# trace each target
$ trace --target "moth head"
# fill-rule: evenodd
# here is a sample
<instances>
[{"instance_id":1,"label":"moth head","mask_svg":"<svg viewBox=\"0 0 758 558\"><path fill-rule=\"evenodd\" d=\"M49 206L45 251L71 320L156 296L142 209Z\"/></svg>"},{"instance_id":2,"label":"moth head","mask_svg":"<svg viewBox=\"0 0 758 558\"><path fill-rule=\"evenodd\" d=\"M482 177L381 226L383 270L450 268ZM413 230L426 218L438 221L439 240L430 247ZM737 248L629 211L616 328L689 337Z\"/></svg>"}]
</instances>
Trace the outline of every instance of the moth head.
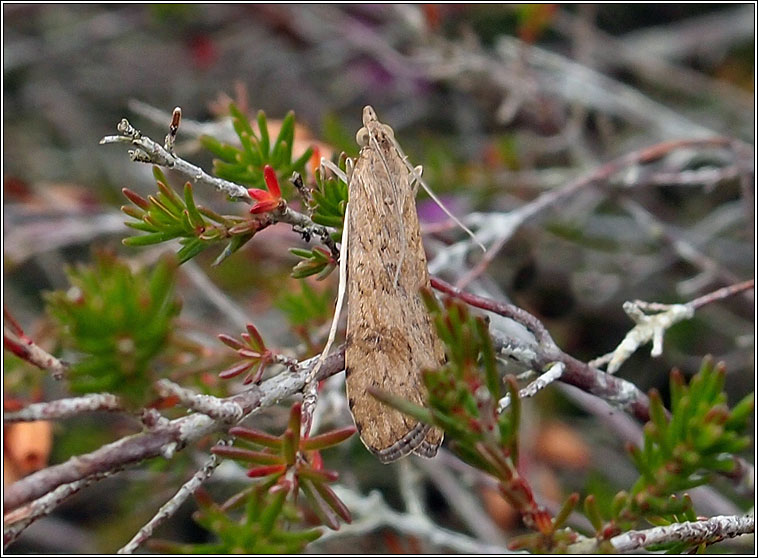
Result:
<instances>
[{"instance_id":1,"label":"moth head","mask_svg":"<svg viewBox=\"0 0 758 558\"><path fill-rule=\"evenodd\" d=\"M361 147L366 147L369 143L372 132L369 131L369 127L365 126L360 128L356 134L356 143ZM390 139L394 139L394 131L390 126L376 122L370 126L375 136L378 131Z\"/></svg>"}]
</instances>

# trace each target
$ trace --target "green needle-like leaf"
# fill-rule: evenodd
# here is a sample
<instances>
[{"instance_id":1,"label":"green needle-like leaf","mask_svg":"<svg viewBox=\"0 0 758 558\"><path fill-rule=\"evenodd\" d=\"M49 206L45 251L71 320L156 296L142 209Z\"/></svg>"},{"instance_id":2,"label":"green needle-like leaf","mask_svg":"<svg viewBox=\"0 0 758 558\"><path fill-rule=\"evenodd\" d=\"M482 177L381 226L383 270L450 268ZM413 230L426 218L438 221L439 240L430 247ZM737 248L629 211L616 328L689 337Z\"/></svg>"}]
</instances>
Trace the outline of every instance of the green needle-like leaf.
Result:
<instances>
[{"instance_id":1,"label":"green needle-like leaf","mask_svg":"<svg viewBox=\"0 0 758 558\"><path fill-rule=\"evenodd\" d=\"M257 115L257 119L260 136L260 150L266 157L270 152L270 142L266 118L264 111L259 111Z\"/></svg>"}]
</instances>

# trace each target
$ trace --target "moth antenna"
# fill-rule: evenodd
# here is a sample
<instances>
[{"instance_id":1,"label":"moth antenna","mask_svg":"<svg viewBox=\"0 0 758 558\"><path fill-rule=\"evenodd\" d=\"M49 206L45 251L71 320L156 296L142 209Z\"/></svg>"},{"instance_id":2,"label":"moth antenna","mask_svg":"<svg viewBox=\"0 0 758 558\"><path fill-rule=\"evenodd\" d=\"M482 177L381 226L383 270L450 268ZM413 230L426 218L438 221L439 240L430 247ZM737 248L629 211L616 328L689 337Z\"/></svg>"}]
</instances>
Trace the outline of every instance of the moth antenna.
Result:
<instances>
[{"instance_id":1,"label":"moth antenna","mask_svg":"<svg viewBox=\"0 0 758 558\"><path fill-rule=\"evenodd\" d=\"M318 362L313 368L308 381L315 380L317 374L327 357L335 338L338 324L344 301L344 295L346 291L347 279L348 242L349 216L350 205L349 200L346 206L346 216L341 241L339 269L339 283L337 300L335 306L335 314L330 329L327 341Z\"/></svg>"},{"instance_id":2,"label":"moth antenna","mask_svg":"<svg viewBox=\"0 0 758 558\"><path fill-rule=\"evenodd\" d=\"M302 425L302 434L309 432L317 397L317 375L323 365L334 342L344 302L344 296L347 289L347 276L349 213L350 206L349 201L346 205L346 210L340 249L339 274L339 280L337 300L335 306L335 311L328 337L321 354L317 362L306 379L304 390L305 397L303 402L304 414L307 418Z\"/></svg>"},{"instance_id":3,"label":"moth antenna","mask_svg":"<svg viewBox=\"0 0 758 558\"><path fill-rule=\"evenodd\" d=\"M484 245L477 239L475 234L453 214L452 214L423 179L420 172L410 164L406 155L405 155L397 141L396 142L393 137L393 141L403 161L410 172L413 180L420 184L430 197L447 216L463 230L467 233L474 242L480 247L483 252L487 251Z\"/></svg>"}]
</instances>

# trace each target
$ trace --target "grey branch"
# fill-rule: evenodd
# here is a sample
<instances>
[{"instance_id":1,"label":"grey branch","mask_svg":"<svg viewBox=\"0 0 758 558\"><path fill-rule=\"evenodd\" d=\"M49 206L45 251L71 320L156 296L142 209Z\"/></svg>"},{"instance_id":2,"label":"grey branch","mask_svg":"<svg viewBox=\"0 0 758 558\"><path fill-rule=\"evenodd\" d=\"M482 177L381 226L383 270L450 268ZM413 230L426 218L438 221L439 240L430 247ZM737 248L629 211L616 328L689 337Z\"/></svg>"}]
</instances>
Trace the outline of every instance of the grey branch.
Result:
<instances>
[{"instance_id":1,"label":"grey branch","mask_svg":"<svg viewBox=\"0 0 758 558\"><path fill-rule=\"evenodd\" d=\"M118 554L131 554L145 541L152 535L156 528L162 524L165 520L173 516L186 499L196 491L204 481L210 477L218 465L218 460L216 455L212 455L206 462L193 476L190 480L186 482L172 498L164 504L150 521L143 527L138 532L125 546L118 550Z\"/></svg>"},{"instance_id":2,"label":"grey branch","mask_svg":"<svg viewBox=\"0 0 758 558\"><path fill-rule=\"evenodd\" d=\"M548 370L519 391L519 399L523 398L532 397L552 383L560 379L566 367L564 363L560 362L556 362L550 366ZM498 413L502 413L510 404L511 401L510 394L506 394L498 403Z\"/></svg>"},{"instance_id":3,"label":"grey branch","mask_svg":"<svg viewBox=\"0 0 758 558\"><path fill-rule=\"evenodd\" d=\"M133 145L136 149L130 151L130 157L135 161L153 164L162 167L166 167L178 172L194 183L209 186L223 192L234 199L253 202L246 188L236 183L209 175L202 169L169 152L161 145L132 127L128 120L122 119L118 127L120 135L103 137L99 144L127 143Z\"/></svg>"},{"instance_id":4,"label":"grey branch","mask_svg":"<svg viewBox=\"0 0 758 558\"><path fill-rule=\"evenodd\" d=\"M357 518L351 524L341 526L340 531L328 531L312 545L339 537L364 535L383 527L390 527L401 533L420 537L439 548L446 548L464 554L509 554L507 547L483 543L466 535L445 529L432 522L424 515L398 512L389 507L377 491L372 491L367 497L341 485L335 487L335 492Z\"/></svg>"},{"instance_id":5,"label":"grey branch","mask_svg":"<svg viewBox=\"0 0 758 558\"><path fill-rule=\"evenodd\" d=\"M177 397L182 404L199 413L202 413L214 419L224 423L233 424L241 420L244 414L243 408L238 402L203 394L199 394L187 388L184 388L166 379L162 379L156 383L156 387L160 395L164 397L173 395Z\"/></svg>"},{"instance_id":6,"label":"grey branch","mask_svg":"<svg viewBox=\"0 0 758 558\"><path fill-rule=\"evenodd\" d=\"M61 485L54 490L26 505L18 508L4 515L3 521L4 525L4 538L3 547L5 548L21 534L25 528L38 519L50 514L58 505L70 496L97 480L107 477L115 470L80 479L70 483Z\"/></svg>"},{"instance_id":7,"label":"grey branch","mask_svg":"<svg viewBox=\"0 0 758 558\"><path fill-rule=\"evenodd\" d=\"M717 516L701 521L678 523L649 529L641 531L630 531L612 538L610 542L619 553L637 551L654 544L679 541L694 544L718 542L726 538L733 538L741 535L754 533L754 514L748 514L740 516Z\"/></svg>"},{"instance_id":8,"label":"grey branch","mask_svg":"<svg viewBox=\"0 0 758 558\"><path fill-rule=\"evenodd\" d=\"M88 454L74 457L63 463L49 467L25 477L7 488L4 494L4 509L11 510L38 498L64 484L74 482L90 476L113 471L128 465L135 464L147 459L162 456L168 460L176 452L207 435L226 430L229 425L221 420L216 420L202 413L195 413L170 421L161 421L153 428L106 445ZM224 399L240 406L246 416L301 391L318 356L302 362L296 371L287 371L241 393ZM317 379L323 379L344 370L344 347L327 357L320 371Z\"/></svg>"},{"instance_id":9,"label":"grey branch","mask_svg":"<svg viewBox=\"0 0 758 558\"><path fill-rule=\"evenodd\" d=\"M97 393L78 397L61 399L48 402L30 404L26 407L18 411L4 413L3 422L16 422L59 419L74 416L85 412L104 411L112 412L124 410L120 400L117 396L107 393Z\"/></svg>"}]
</instances>

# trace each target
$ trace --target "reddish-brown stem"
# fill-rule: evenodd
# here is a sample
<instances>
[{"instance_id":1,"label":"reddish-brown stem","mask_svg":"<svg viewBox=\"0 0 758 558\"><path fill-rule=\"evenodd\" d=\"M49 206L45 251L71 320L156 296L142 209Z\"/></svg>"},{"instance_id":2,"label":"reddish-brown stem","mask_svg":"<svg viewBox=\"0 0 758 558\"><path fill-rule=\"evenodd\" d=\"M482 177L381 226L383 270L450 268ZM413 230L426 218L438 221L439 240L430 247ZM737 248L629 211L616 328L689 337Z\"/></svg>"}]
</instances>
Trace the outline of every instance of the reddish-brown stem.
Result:
<instances>
[{"instance_id":1,"label":"reddish-brown stem","mask_svg":"<svg viewBox=\"0 0 758 558\"><path fill-rule=\"evenodd\" d=\"M725 287L724 287L695 299L689 303L692 306L697 309L709 303L726 298L747 290L754 289L754 279L746 281Z\"/></svg>"},{"instance_id":2,"label":"reddish-brown stem","mask_svg":"<svg viewBox=\"0 0 758 558\"><path fill-rule=\"evenodd\" d=\"M478 296L461 290L437 278L432 278L431 283L434 288L474 306L514 320L525 327L534 334L537 341L536 356L532 365L535 369L541 369L551 363L561 362L566 366L560 380L601 398L622 408L642 421L649 421L649 402L647 396L631 383L594 368L563 352L555 343L547 330L537 318L526 311L513 305Z\"/></svg>"}]
</instances>

